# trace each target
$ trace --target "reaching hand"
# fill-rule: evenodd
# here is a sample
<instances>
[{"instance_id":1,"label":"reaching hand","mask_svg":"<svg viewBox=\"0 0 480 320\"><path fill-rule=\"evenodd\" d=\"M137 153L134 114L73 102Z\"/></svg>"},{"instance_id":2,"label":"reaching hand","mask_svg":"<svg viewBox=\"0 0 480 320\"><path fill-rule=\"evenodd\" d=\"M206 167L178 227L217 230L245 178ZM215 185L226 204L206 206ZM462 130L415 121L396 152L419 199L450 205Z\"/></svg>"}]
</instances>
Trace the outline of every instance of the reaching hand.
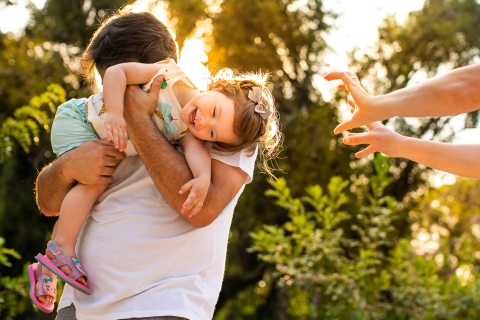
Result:
<instances>
[{"instance_id":1,"label":"reaching hand","mask_svg":"<svg viewBox=\"0 0 480 320\"><path fill-rule=\"evenodd\" d=\"M379 118L379 114L376 112L374 102L374 97L368 94L362 87L359 80L355 74L347 71L348 72L331 72L324 76L325 79L329 81L334 80L341 80L344 82L337 87L342 90L347 90L352 95L353 100L349 99L348 102L350 106L354 109L351 118L341 123L333 131L337 134L343 131L362 126L380 120L384 120Z\"/></svg>"},{"instance_id":2,"label":"reaching hand","mask_svg":"<svg viewBox=\"0 0 480 320\"><path fill-rule=\"evenodd\" d=\"M111 112L107 112L105 120L106 137L107 141L111 141L114 143L114 147L121 152L125 150L127 142L126 122L122 115Z\"/></svg>"},{"instance_id":3,"label":"reaching hand","mask_svg":"<svg viewBox=\"0 0 480 320\"><path fill-rule=\"evenodd\" d=\"M402 150L401 142L406 138L399 134L390 130L379 122L375 122L367 125L368 132L358 133L349 133L343 140L344 144L349 145L369 144L369 146L355 154L356 158L361 158L369 155L375 152L380 152L391 157L400 157L403 149Z\"/></svg>"},{"instance_id":4,"label":"reaching hand","mask_svg":"<svg viewBox=\"0 0 480 320\"><path fill-rule=\"evenodd\" d=\"M180 194L182 194L190 190L189 195L187 199L184 203L182 207L181 213L189 212L188 218L190 218L197 214L201 209L203 207L203 203L206 197L210 183L209 179L199 177L189 181L181 187Z\"/></svg>"}]
</instances>

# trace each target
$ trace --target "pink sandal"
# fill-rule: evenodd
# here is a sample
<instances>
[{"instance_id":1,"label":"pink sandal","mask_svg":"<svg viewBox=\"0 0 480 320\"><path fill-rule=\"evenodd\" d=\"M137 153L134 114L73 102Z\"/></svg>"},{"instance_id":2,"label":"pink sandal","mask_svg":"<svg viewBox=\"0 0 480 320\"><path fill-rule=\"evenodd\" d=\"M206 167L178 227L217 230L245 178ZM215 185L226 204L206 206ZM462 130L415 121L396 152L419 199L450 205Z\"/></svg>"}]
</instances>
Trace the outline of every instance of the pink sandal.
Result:
<instances>
[{"instance_id":1,"label":"pink sandal","mask_svg":"<svg viewBox=\"0 0 480 320\"><path fill-rule=\"evenodd\" d=\"M51 277L40 272L39 263L34 263L28 266L28 274L30 282L30 296L32 301L34 305L44 312L49 313L54 310L54 303L46 302L40 302L36 297L43 296L49 296L55 298L56 302L56 292L57 280L55 277ZM40 285L36 286L37 282Z\"/></svg>"},{"instance_id":2,"label":"pink sandal","mask_svg":"<svg viewBox=\"0 0 480 320\"><path fill-rule=\"evenodd\" d=\"M83 276L87 281L87 276L82 267L79 259L71 256L67 256L63 255L61 247L57 245L54 241L50 240L47 245L47 249L56 257L51 260L45 255L39 254L34 258L37 260L44 266L54 273L63 280L69 284L76 289L88 295L91 295L91 290L76 280ZM67 265L72 271L68 276L59 268L64 265Z\"/></svg>"}]
</instances>

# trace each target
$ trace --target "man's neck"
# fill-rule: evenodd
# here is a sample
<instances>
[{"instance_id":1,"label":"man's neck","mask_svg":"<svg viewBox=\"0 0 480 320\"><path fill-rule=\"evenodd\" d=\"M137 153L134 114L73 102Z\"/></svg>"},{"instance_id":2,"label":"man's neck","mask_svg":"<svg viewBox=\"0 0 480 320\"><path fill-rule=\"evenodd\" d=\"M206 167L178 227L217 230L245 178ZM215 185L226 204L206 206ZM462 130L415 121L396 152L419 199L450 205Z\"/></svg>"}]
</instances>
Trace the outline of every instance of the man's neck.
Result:
<instances>
[{"instance_id":1,"label":"man's neck","mask_svg":"<svg viewBox=\"0 0 480 320\"><path fill-rule=\"evenodd\" d=\"M199 94L199 90L193 88L188 85L182 81L177 81L173 86L172 90L177 100L182 108L188 103L188 101L196 95Z\"/></svg>"}]
</instances>

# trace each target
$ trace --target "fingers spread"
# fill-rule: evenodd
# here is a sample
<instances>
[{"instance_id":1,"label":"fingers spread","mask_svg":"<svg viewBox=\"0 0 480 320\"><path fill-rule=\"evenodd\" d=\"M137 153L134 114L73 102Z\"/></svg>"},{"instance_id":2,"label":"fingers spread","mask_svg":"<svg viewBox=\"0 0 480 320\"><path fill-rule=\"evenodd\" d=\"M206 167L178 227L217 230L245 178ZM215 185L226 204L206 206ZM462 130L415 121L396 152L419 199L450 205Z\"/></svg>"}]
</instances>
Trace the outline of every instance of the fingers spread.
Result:
<instances>
[{"instance_id":1,"label":"fingers spread","mask_svg":"<svg viewBox=\"0 0 480 320\"><path fill-rule=\"evenodd\" d=\"M119 149L119 132L117 128L115 127L113 130L113 137L114 145L116 149Z\"/></svg>"},{"instance_id":2,"label":"fingers spread","mask_svg":"<svg viewBox=\"0 0 480 320\"><path fill-rule=\"evenodd\" d=\"M359 83L358 78L355 74L349 71L344 71L342 72L331 72L324 76L325 79L329 81L336 80L341 80L345 83L344 84L348 86L352 85L356 85L356 81L357 82Z\"/></svg>"},{"instance_id":3,"label":"fingers spread","mask_svg":"<svg viewBox=\"0 0 480 320\"><path fill-rule=\"evenodd\" d=\"M188 217L190 218L196 215L201 209L203 205L203 203L202 201L198 201L192 209L191 209Z\"/></svg>"},{"instance_id":4,"label":"fingers spread","mask_svg":"<svg viewBox=\"0 0 480 320\"><path fill-rule=\"evenodd\" d=\"M348 130L352 129L353 127L351 124L351 120L347 120L341 123L334 129L334 133L337 134L342 132Z\"/></svg>"},{"instance_id":5,"label":"fingers spread","mask_svg":"<svg viewBox=\"0 0 480 320\"><path fill-rule=\"evenodd\" d=\"M189 212L194 206L198 201L194 192L190 192L190 193L182 208L182 213Z\"/></svg>"},{"instance_id":6,"label":"fingers spread","mask_svg":"<svg viewBox=\"0 0 480 320\"><path fill-rule=\"evenodd\" d=\"M193 184L192 180L190 180L190 181L183 185L180 190L179 193L182 194L186 192L192 188Z\"/></svg>"},{"instance_id":7,"label":"fingers spread","mask_svg":"<svg viewBox=\"0 0 480 320\"><path fill-rule=\"evenodd\" d=\"M343 140L344 144L349 145L369 144L370 144L369 140L370 134L367 132L363 133L351 133L344 138Z\"/></svg>"},{"instance_id":8,"label":"fingers spread","mask_svg":"<svg viewBox=\"0 0 480 320\"><path fill-rule=\"evenodd\" d=\"M113 138L112 127L110 125L106 125L105 127L106 131L106 140L109 141L113 142Z\"/></svg>"},{"instance_id":9,"label":"fingers spread","mask_svg":"<svg viewBox=\"0 0 480 320\"><path fill-rule=\"evenodd\" d=\"M376 152L375 148L372 146L368 146L368 147L356 153L355 156L357 158L361 158L367 156Z\"/></svg>"}]
</instances>

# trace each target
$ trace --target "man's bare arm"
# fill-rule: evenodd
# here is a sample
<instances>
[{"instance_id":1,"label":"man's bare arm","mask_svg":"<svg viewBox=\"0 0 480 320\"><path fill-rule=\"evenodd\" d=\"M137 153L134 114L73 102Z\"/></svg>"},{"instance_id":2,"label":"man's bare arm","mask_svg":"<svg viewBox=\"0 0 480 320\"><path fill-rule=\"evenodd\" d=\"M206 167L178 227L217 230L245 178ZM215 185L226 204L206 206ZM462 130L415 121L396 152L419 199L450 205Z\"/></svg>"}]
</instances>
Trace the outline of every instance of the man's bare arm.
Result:
<instances>
[{"instance_id":1,"label":"man's bare arm","mask_svg":"<svg viewBox=\"0 0 480 320\"><path fill-rule=\"evenodd\" d=\"M66 195L77 182L88 185L95 184L106 184L110 182L117 162L116 158L124 159L125 155L114 148L112 143L102 140L97 141L88 141L80 146L65 153L54 162L43 168L37 177L35 189L37 205L42 213L47 216L53 216L58 215L62 202Z\"/></svg>"},{"instance_id":2,"label":"man's bare arm","mask_svg":"<svg viewBox=\"0 0 480 320\"><path fill-rule=\"evenodd\" d=\"M156 79L149 94L145 93L137 86L128 86L125 98L125 117L129 134L139 154L159 191L167 202L177 213L181 215L194 227L202 227L210 224L233 198L243 185L247 176L245 172L239 168L230 166L218 161L212 160L212 181L202 208L194 217L188 218L189 212L181 213L182 205L185 201L188 194L179 194L180 188L193 177L183 156L175 150L158 129L152 120L152 114L157 102L158 93L161 83L160 79Z\"/></svg>"}]
</instances>

